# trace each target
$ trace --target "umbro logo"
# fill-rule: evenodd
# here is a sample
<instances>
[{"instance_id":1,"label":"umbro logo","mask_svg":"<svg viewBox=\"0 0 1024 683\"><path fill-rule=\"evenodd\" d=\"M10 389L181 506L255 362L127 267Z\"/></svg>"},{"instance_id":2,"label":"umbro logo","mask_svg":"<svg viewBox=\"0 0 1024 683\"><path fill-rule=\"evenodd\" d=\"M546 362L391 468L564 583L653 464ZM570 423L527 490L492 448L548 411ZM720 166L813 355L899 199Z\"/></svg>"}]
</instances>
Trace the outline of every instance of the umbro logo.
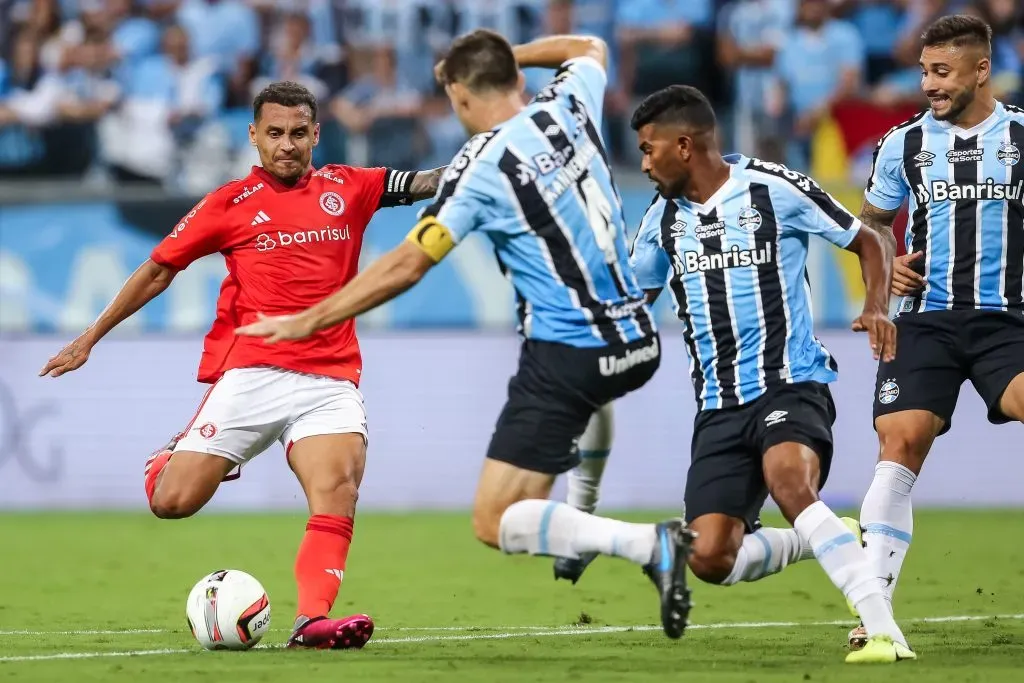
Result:
<instances>
[{"instance_id":1,"label":"umbro logo","mask_svg":"<svg viewBox=\"0 0 1024 683\"><path fill-rule=\"evenodd\" d=\"M324 571L329 574L336 577L340 582L343 578L343 574L344 574L343 570L337 569L325 569Z\"/></svg>"},{"instance_id":2,"label":"umbro logo","mask_svg":"<svg viewBox=\"0 0 1024 683\"><path fill-rule=\"evenodd\" d=\"M269 221L270 217L266 213L261 210L255 216L251 223L252 227Z\"/></svg>"},{"instance_id":3,"label":"umbro logo","mask_svg":"<svg viewBox=\"0 0 1024 683\"><path fill-rule=\"evenodd\" d=\"M764 418L765 426L773 426L782 422L785 422L788 411L777 410L772 412Z\"/></svg>"},{"instance_id":4,"label":"umbro logo","mask_svg":"<svg viewBox=\"0 0 1024 683\"><path fill-rule=\"evenodd\" d=\"M555 137L561 133L561 128L556 124L552 124L547 127L544 131L544 135L548 137Z\"/></svg>"},{"instance_id":5,"label":"umbro logo","mask_svg":"<svg viewBox=\"0 0 1024 683\"><path fill-rule=\"evenodd\" d=\"M933 166L933 160L936 155L926 150L913 156L912 159L916 162L915 167L917 168Z\"/></svg>"}]
</instances>

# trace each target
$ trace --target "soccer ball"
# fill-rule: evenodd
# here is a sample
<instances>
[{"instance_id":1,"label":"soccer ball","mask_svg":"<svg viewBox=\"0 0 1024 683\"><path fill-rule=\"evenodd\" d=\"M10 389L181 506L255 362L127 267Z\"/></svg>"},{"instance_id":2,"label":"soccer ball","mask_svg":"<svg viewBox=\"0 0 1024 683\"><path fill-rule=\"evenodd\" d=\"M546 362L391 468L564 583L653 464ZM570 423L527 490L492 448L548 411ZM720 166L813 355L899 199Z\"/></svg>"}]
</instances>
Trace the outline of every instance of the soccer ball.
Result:
<instances>
[{"instance_id":1,"label":"soccer ball","mask_svg":"<svg viewBox=\"0 0 1024 683\"><path fill-rule=\"evenodd\" d=\"M257 644L269 628L271 612L269 600L265 590L258 580L246 573L238 570L218 570L202 578L190 591L186 605L186 616L191 632L202 647L208 650L246 650Z\"/></svg>"}]
</instances>

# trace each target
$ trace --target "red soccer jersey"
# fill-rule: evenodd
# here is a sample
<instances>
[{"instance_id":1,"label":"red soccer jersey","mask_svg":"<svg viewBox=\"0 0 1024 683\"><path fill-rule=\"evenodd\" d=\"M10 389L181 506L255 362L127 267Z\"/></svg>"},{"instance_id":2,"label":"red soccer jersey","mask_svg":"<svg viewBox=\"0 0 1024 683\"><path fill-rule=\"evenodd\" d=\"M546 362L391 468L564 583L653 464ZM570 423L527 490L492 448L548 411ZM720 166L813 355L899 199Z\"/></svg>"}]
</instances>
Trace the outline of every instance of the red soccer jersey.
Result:
<instances>
[{"instance_id":1,"label":"red soccer jersey","mask_svg":"<svg viewBox=\"0 0 1024 683\"><path fill-rule=\"evenodd\" d=\"M345 285L356 275L365 228L381 202L387 181L402 175L385 168L357 168L341 165L328 165L311 171L290 188L258 166L247 178L230 182L209 194L187 214L150 254L154 262L180 271L201 257L220 251L225 258L228 274L221 287L215 321L206 337L198 374L199 382L215 383L228 369L263 365L349 380L358 385L361 372L361 358L353 319L324 330L306 339L268 345L262 338L235 336L234 328L255 321L259 311L269 315L293 314L315 304Z\"/></svg>"}]
</instances>

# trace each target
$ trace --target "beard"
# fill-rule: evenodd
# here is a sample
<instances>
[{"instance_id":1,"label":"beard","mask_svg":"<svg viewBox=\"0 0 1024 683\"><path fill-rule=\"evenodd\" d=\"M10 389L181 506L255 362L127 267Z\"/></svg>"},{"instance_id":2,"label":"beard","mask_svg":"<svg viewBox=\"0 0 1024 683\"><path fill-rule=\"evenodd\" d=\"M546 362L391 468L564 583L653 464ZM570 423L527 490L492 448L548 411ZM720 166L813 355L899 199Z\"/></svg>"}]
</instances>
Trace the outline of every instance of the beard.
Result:
<instances>
[{"instance_id":1,"label":"beard","mask_svg":"<svg viewBox=\"0 0 1024 683\"><path fill-rule=\"evenodd\" d=\"M950 96L950 105L948 111L941 115L933 113L936 120L947 121L954 121L958 119L970 105L974 100L976 92L975 88L968 88L954 96Z\"/></svg>"}]
</instances>

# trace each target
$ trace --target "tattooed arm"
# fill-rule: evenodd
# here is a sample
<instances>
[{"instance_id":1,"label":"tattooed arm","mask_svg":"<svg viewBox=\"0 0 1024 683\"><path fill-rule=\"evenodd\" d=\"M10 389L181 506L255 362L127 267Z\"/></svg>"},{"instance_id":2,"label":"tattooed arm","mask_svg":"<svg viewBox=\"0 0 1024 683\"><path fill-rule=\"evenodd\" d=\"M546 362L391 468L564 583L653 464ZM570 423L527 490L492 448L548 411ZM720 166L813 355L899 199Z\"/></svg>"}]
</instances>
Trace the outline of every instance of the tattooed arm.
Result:
<instances>
[{"instance_id":1,"label":"tattooed arm","mask_svg":"<svg viewBox=\"0 0 1024 683\"><path fill-rule=\"evenodd\" d=\"M414 201L431 198L435 195L440 185L441 180L447 168L446 166L428 170L417 171L413 176L410 187L409 192Z\"/></svg>"},{"instance_id":2,"label":"tattooed arm","mask_svg":"<svg viewBox=\"0 0 1024 683\"><path fill-rule=\"evenodd\" d=\"M417 201L433 197L437 191L447 167L441 167L430 170L412 171L400 171L388 168L384 177L384 191L381 197L379 207L388 207L409 205Z\"/></svg>"},{"instance_id":3,"label":"tattooed arm","mask_svg":"<svg viewBox=\"0 0 1024 683\"><path fill-rule=\"evenodd\" d=\"M885 210L872 205L867 199L863 203L860 215L860 219L864 225L878 234L882 239L886 258L891 261L896 257L896 240L893 230L893 225L899 209L891 210Z\"/></svg>"},{"instance_id":4,"label":"tattooed arm","mask_svg":"<svg viewBox=\"0 0 1024 683\"><path fill-rule=\"evenodd\" d=\"M884 210L877 207L865 200L863 204L860 217L863 224L881 236L886 257L893 264L891 286L891 293L897 296L908 296L918 293L924 286L926 282L924 277L913 269L913 264L920 260L922 253L911 253L896 257L896 238L893 232L893 224L898 213L898 209L890 210Z\"/></svg>"}]
</instances>

